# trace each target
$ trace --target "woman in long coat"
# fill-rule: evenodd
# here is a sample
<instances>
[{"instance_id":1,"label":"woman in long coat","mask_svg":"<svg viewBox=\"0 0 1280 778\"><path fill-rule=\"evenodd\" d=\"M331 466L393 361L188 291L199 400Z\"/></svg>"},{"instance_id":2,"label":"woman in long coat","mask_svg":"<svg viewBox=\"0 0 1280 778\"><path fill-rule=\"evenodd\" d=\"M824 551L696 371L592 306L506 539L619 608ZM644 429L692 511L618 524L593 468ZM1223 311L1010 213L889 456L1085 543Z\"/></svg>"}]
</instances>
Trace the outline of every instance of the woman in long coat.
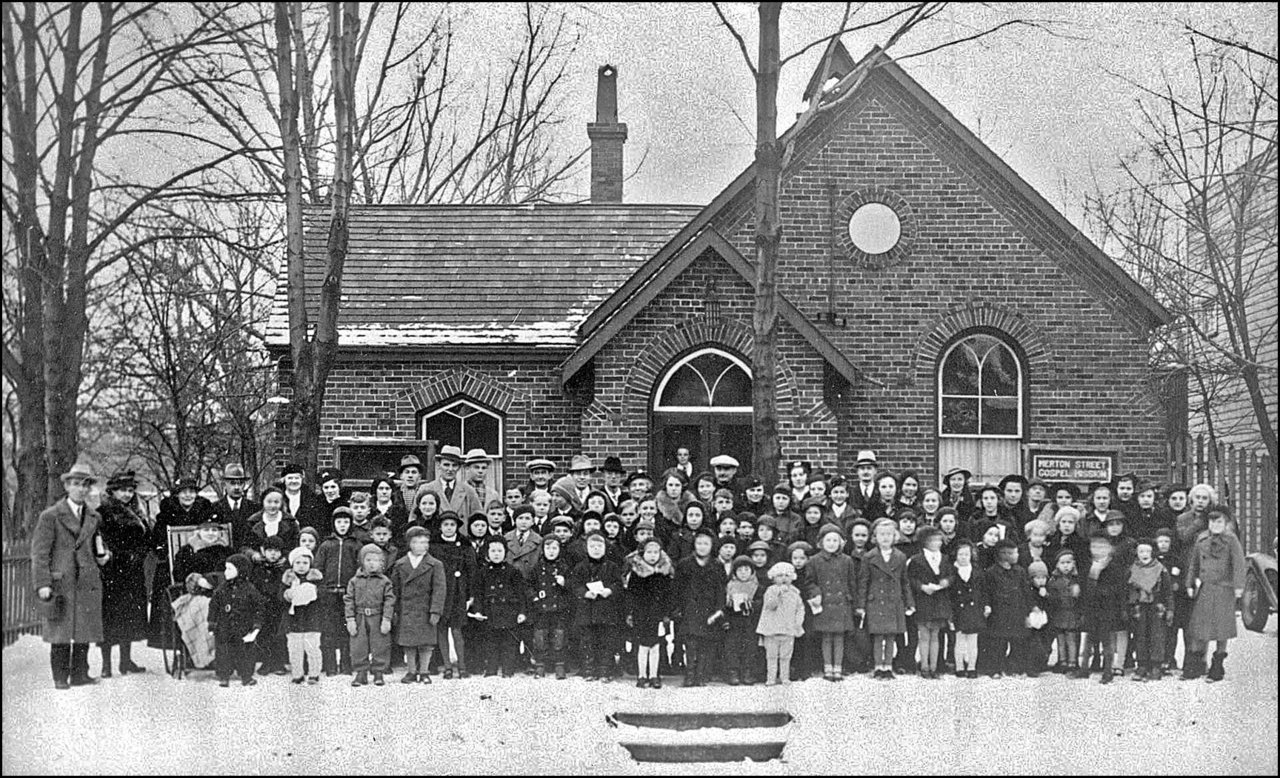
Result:
<instances>
[{"instance_id":1,"label":"woman in long coat","mask_svg":"<svg viewBox=\"0 0 1280 778\"><path fill-rule=\"evenodd\" d=\"M215 510L213 504L198 494L199 486L194 478L182 478L177 481L170 495L161 500L157 517L150 536L150 546L156 557L156 564L151 583L150 600L151 604L148 633L148 644L152 647L164 649L173 645L172 610L168 594L168 586L172 583L183 583L180 579L170 580L171 568L168 553L168 531L169 527L198 525L214 518Z\"/></svg>"},{"instance_id":2,"label":"woman in long coat","mask_svg":"<svg viewBox=\"0 0 1280 778\"><path fill-rule=\"evenodd\" d=\"M87 685L97 682L88 676L88 646L102 641L102 587L99 566L108 562L109 555L97 534L101 517L84 502L94 478L86 466L76 465L61 477L68 494L39 515L31 538L32 581L45 616L42 639L51 645L50 660L55 689L68 689L72 685Z\"/></svg>"},{"instance_id":3,"label":"woman in long coat","mask_svg":"<svg viewBox=\"0 0 1280 778\"><path fill-rule=\"evenodd\" d=\"M147 637L147 592L144 565L149 549L150 526L140 507L135 494L137 483L133 470L115 474L107 483L107 494L99 508L100 533L112 559L101 569L102 585L103 640L99 647L102 655L102 677L111 677L111 650L114 645L120 645L119 670L121 674L145 672L145 668L133 663L131 656L132 642Z\"/></svg>"}]
</instances>

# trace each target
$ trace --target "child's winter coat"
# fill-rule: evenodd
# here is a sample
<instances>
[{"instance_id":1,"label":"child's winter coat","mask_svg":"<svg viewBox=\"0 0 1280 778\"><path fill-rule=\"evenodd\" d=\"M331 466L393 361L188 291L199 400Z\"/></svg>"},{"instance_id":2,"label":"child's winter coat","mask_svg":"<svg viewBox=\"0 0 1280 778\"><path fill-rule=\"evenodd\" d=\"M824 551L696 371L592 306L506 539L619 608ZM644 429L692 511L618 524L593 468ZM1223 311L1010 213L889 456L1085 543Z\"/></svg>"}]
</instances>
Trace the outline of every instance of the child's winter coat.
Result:
<instances>
[{"instance_id":1,"label":"child's winter coat","mask_svg":"<svg viewBox=\"0 0 1280 778\"><path fill-rule=\"evenodd\" d=\"M475 555L470 544L457 535L453 540L437 539L431 543L429 555L442 562L446 580L446 594L438 627L461 627L467 623L467 602L474 594L478 572Z\"/></svg>"},{"instance_id":2,"label":"child's winter coat","mask_svg":"<svg viewBox=\"0 0 1280 778\"><path fill-rule=\"evenodd\" d=\"M1125 628L1127 622L1126 613L1126 606L1128 579L1128 567L1122 566L1114 556L1106 567L1102 569L1096 579L1091 578L1087 572L1081 576L1082 590L1080 605L1083 617L1083 629L1088 632L1099 634L1118 631Z\"/></svg>"},{"instance_id":3,"label":"child's winter coat","mask_svg":"<svg viewBox=\"0 0 1280 778\"><path fill-rule=\"evenodd\" d=\"M250 580L264 598L263 613L263 632L268 635L274 635L279 632L284 606L280 593L283 572L289 569L287 561L282 558L276 564L269 564L264 560L253 565Z\"/></svg>"},{"instance_id":4,"label":"child's winter coat","mask_svg":"<svg viewBox=\"0 0 1280 778\"><path fill-rule=\"evenodd\" d=\"M1080 580L1077 574L1063 574L1055 569L1050 575L1047 585L1048 593L1048 608L1049 622L1048 626L1056 630L1073 632L1082 630L1083 618L1080 607Z\"/></svg>"},{"instance_id":5,"label":"child's winter coat","mask_svg":"<svg viewBox=\"0 0 1280 778\"><path fill-rule=\"evenodd\" d=\"M321 572L325 585L345 587L359 567L358 557L361 543L349 532L342 536L333 533L318 546L314 559L313 568Z\"/></svg>"},{"instance_id":6,"label":"child's winter coat","mask_svg":"<svg viewBox=\"0 0 1280 778\"><path fill-rule=\"evenodd\" d=\"M870 634L897 634L905 632L907 628L905 610L915 607L915 600L907 573L907 557L899 550L893 549L887 562L877 547L867 551L863 558L858 590L858 608L865 610L866 628ZM823 604L824 612L826 605L824 592Z\"/></svg>"},{"instance_id":7,"label":"child's winter coat","mask_svg":"<svg viewBox=\"0 0 1280 778\"><path fill-rule=\"evenodd\" d=\"M359 617L381 616L382 620L392 620L395 612L396 600L393 584L387 576L381 573L371 573L362 569L352 577L348 583L343 599L344 607L344 616L349 625Z\"/></svg>"},{"instance_id":8,"label":"child's winter coat","mask_svg":"<svg viewBox=\"0 0 1280 778\"><path fill-rule=\"evenodd\" d=\"M472 610L487 617L483 624L490 629L515 629L518 625L518 616L528 614L528 598L526 581L519 571L504 561L500 563L487 562L480 572L478 591Z\"/></svg>"},{"instance_id":9,"label":"child's winter coat","mask_svg":"<svg viewBox=\"0 0 1280 778\"><path fill-rule=\"evenodd\" d=\"M992 609L986 623L986 634L1000 638L1020 638L1025 636L1027 628L1026 621L1034 605L1032 584L1027 572L1016 564L1007 569L996 563L984 572L981 583L984 604Z\"/></svg>"},{"instance_id":10,"label":"child's winter coat","mask_svg":"<svg viewBox=\"0 0 1280 778\"><path fill-rule=\"evenodd\" d=\"M574 612L574 627L603 626L618 626L621 622L621 608L619 604L623 596L622 576L616 564L605 555L598 559L586 558L574 567L571 578L572 589L577 600ZM608 597L586 598L588 583L599 581L604 587L612 591Z\"/></svg>"},{"instance_id":11,"label":"child's winter coat","mask_svg":"<svg viewBox=\"0 0 1280 778\"><path fill-rule=\"evenodd\" d=\"M784 635L799 637L804 634L805 607L800 590L792 584L772 584L764 592L756 633L763 636Z\"/></svg>"},{"instance_id":12,"label":"child's winter coat","mask_svg":"<svg viewBox=\"0 0 1280 778\"><path fill-rule=\"evenodd\" d=\"M664 551L656 565L651 565L638 554L628 557L629 568L623 580L626 591L625 608L638 642L642 645L654 645L658 639L658 625L670 616L671 608L670 597L673 587L674 567Z\"/></svg>"},{"instance_id":13,"label":"child's winter coat","mask_svg":"<svg viewBox=\"0 0 1280 778\"><path fill-rule=\"evenodd\" d=\"M674 599L679 623L678 634L693 638L714 637L722 631L713 625L708 625L707 620L720 609L723 601L726 578L723 564L713 558L706 559L704 564L699 564L696 557L690 556L678 563L675 580L676 590Z\"/></svg>"},{"instance_id":14,"label":"child's winter coat","mask_svg":"<svg viewBox=\"0 0 1280 778\"><path fill-rule=\"evenodd\" d=\"M839 633L853 631L855 624L854 614L855 602L858 589L858 567L849 556L841 552L831 553L824 550L817 553L806 566L821 594L821 611L814 614L813 629L817 632Z\"/></svg>"},{"instance_id":15,"label":"child's winter coat","mask_svg":"<svg viewBox=\"0 0 1280 778\"><path fill-rule=\"evenodd\" d=\"M530 572L529 579L533 611L535 616L558 614L567 615L572 607L571 571L566 560L562 558L551 560L542 557ZM557 581L557 576L564 579L563 585Z\"/></svg>"},{"instance_id":16,"label":"child's winter coat","mask_svg":"<svg viewBox=\"0 0 1280 778\"><path fill-rule=\"evenodd\" d=\"M323 576L317 569L310 569L302 581L291 569L287 569L281 577L281 599L285 605L281 618L280 632L284 634L297 633L320 632L322 623L319 601L313 597L309 603L299 605L293 602L304 584L310 584L313 589L319 590Z\"/></svg>"},{"instance_id":17,"label":"child's winter coat","mask_svg":"<svg viewBox=\"0 0 1280 778\"><path fill-rule=\"evenodd\" d=\"M417 567L413 567L410 554L406 554L392 566L390 577L395 597L395 615L396 644L403 646L416 646L437 645L437 630L436 625L443 613L447 596L447 581L443 563L428 553L423 555Z\"/></svg>"},{"instance_id":18,"label":"child's winter coat","mask_svg":"<svg viewBox=\"0 0 1280 778\"><path fill-rule=\"evenodd\" d=\"M967 581L962 576L963 570L955 567L951 585L948 589L952 610L952 622L957 632L975 634L984 632L986 620L984 614L985 603L981 586L982 572L976 567L971 565L968 569L969 576Z\"/></svg>"},{"instance_id":19,"label":"child's winter coat","mask_svg":"<svg viewBox=\"0 0 1280 778\"><path fill-rule=\"evenodd\" d=\"M951 601L946 588L930 593L925 593L922 588L925 584L948 585L954 576L954 569L945 556L941 556L937 573L930 565L924 551L920 551L909 560L907 568L908 577L910 581L916 609L915 618L917 624L927 624L931 622L948 622L952 617Z\"/></svg>"},{"instance_id":20,"label":"child's winter coat","mask_svg":"<svg viewBox=\"0 0 1280 778\"><path fill-rule=\"evenodd\" d=\"M261 629L263 624L264 598L245 576L238 576L221 584L214 593L208 610L208 629L220 643L241 639L255 629Z\"/></svg>"},{"instance_id":21,"label":"child's winter coat","mask_svg":"<svg viewBox=\"0 0 1280 778\"><path fill-rule=\"evenodd\" d=\"M1217 640L1234 638L1236 634L1235 591L1244 589L1246 580L1245 561L1241 544L1237 536L1231 530L1215 535L1205 531L1200 533L1189 553L1186 574L1187 585L1193 587L1199 582L1188 624L1189 634L1200 640Z\"/></svg>"},{"instance_id":22,"label":"child's winter coat","mask_svg":"<svg viewBox=\"0 0 1280 778\"><path fill-rule=\"evenodd\" d=\"M743 582L734 577L727 580L723 609L730 636L752 635L756 634L766 588L760 585L753 575L750 580ZM736 607L734 603L735 599L743 600L742 604Z\"/></svg>"}]
</instances>

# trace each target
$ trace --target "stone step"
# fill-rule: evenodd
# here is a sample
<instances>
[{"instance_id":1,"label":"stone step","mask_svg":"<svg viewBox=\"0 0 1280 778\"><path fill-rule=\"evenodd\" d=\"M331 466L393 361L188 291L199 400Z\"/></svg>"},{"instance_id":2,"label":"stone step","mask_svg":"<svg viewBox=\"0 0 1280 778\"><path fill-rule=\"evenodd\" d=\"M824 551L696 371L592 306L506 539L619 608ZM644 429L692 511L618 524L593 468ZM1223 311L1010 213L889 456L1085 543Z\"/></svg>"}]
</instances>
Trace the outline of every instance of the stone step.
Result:
<instances>
[{"instance_id":1,"label":"stone step","mask_svg":"<svg viewBox=\"0 0 1280 778\"><path fill-rule=\"evenodd\" d=\"M632 726L683 731L708 728L729 729L775 727L784 726L794 720L788 712L625 712L619 711L612 716L617 722Z\"/></svg>"},{"instance_id":2,"label":"stone step","mask_svg":"<svg viewBox=\"0 0 1280 778\"><path fill-rule=\"evenodd\" d=\"M738 762L747 759L757 762L764 762L780 757L786 744L784 740L750 743L644 743L623 741L619 744L628 751L633 759L638 762L688 763L707 762Z\"/></svg>"}]
</instances>

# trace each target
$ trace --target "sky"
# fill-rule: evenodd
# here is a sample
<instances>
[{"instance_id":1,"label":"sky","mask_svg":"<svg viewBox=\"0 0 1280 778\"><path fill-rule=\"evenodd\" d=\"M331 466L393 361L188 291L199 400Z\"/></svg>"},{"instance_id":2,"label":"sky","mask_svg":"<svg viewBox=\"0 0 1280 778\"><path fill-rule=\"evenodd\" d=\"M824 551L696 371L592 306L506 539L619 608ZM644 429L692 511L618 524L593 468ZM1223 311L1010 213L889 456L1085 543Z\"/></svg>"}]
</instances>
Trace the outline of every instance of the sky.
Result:
<instances>
[{"instance_id":1,"label":"sky","mask_svg":"<svg viewBox=\"0 0 1280 778\"><path fill-rule=\"evenodd\" d=\"M1052 20L1057 36L1026 28L1008 28L986 39L903 62L903 68L1072 221L1080 224L1083 195L1092 190L1094 175L1108 191L1124 185L1116 160L1138 147L1138 91L1124 79L1156 87L1165 73L1176 84L1187 83L1189 55L1183 23L1244 40L1263 50L1275 50L1277 4L1134 4L1014 3L989 6L959 4L899 42L889 53L899 55L921 50L1012 18ZM626 202L706 204L750 163L753 155L754 85L736 44L709 4L550 4L551 11L564 11L582 37L570 64L563 105L566 119L558 145L571 154L586 147L585 124L593 119L596 67L609 62L619 69L619 116L628 125ZM521 15L519 5L474 4L461 7L465 20L458 26L460 49L482 60L503 35L515 36ZM783 56L837 29L844 3L786 3L780 18ZM801 93L820 56L820 46L783 67L779 91L779 131L791 123L801 106ZM743 33L754 56L755 4L727 4L725 13ZM846 35L843 41L856 60L889 34L884 28ZM901 5L870 3L854 21L874 18ZM589 185L585 165L573 182L575 191L586 195Z\"/></svg>"}]
</instances>

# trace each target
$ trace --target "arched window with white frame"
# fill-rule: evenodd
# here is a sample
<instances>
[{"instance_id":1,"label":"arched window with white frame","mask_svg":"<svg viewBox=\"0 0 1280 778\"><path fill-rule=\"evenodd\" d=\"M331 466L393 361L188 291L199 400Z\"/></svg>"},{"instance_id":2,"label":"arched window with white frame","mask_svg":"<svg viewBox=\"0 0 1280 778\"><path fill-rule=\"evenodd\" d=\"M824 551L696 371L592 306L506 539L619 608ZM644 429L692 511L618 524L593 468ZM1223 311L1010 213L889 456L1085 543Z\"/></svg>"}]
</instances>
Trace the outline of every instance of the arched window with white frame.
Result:
<instances>
[{"instance_id":1,"label":"arched window with white frame","mask_svg":"<svg viewBox=\"0 0 1280 778\"><path fill-rule=\"evenodd\" d=\"M465 453L475 449L483 449L490 458L490 464L486 477L490 495L501 496L503 463L504 419L502 415L478 403L462 397L456 397L422 413L419 418L419 431L421 439L432 439L437 441L437 450L446 445L457 446Z\"/></svg>"},{"instance_id":2,"label":"arched window with white frame","mask_svg":"<svg viewBox=\"0 0 1280 778\"><path fill-rule=\"evenodd\" d=\"M653 393L650 462L650 469L657 474L676 463L676 452L682 448L688 449L696 470L709 469L709 459L718 454L729 454L740 462L740 472L750 472L752 436L752 373L743 357L723 348L706 344L677 358L664 369Z\"/></svg>"},{"instance_id":3,"label":"arched window with white frame","mask_svg":"<svg viewBox=\"0 0 1280 778\"><path fill-rule=\"evenodd\" d=\"M1025 411L1025 376L1022 360L1015 346L999 333L984 330L960 334L940 355L937 373L937 432L939 440L939 472L962 466L973 473L975 483L996 483L1006 474L1021 472L1021 445L1024 437Z\"/></svg>"}]
</instances>

